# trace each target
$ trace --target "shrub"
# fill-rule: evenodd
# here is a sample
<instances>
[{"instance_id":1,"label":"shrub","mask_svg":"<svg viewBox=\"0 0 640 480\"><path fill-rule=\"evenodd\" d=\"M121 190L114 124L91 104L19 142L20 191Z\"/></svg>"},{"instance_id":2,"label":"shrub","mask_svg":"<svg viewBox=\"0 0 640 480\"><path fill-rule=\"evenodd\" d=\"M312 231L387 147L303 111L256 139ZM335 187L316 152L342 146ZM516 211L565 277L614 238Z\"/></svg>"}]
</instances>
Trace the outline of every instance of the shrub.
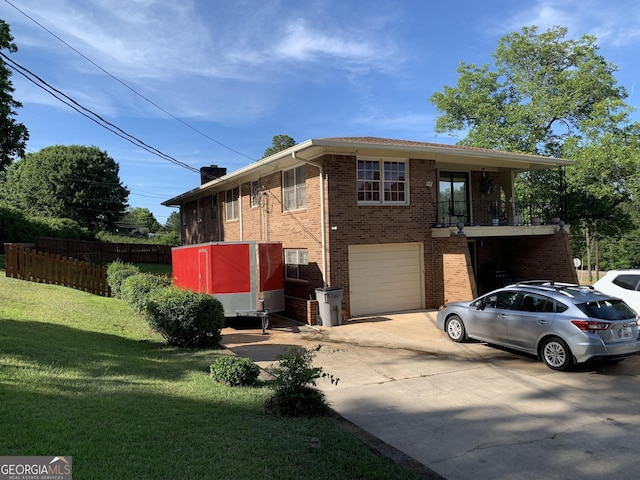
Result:
<instances>
[{"instance_id":1,"label":"shrub","mask_svg":"<svg viewBox=\"0 0 640 480\"><path fill-rule=\"evenodd\" d=\"M311 367L312 359L320 348L320 345L312 350L289 348L286 353L278 355L278 365L267 370L274 378L272 385L275 393L265 403L265 407L268 413L280 416L316 416L328 414L329 409L324 394L316 388L316 382L318 378L330 377L331 383L337 384L338 379L324 372L321 367Z\"/></svg>"},{"instance_id":2,"label":"shrub","mask_svg":"<svg viewBox=\"0 0 640 480\"><path fill-rule=\"evenodd\" d=\"M179 289L175 287L167 287L153 291L146 305L145 316L151 327L163 336L169 345L187 347L204 347L216 345L221 340L221 330L224 325L224 310L220 301L208 295Z\"/></svg>"},{"instance_id":3,"label":"shrub","mask_svg":"<svg viewBox=\"0 0 640 480\"><path fill-rule=\"evenodd\" d=\"M152 291L170 286L172 282L171 278L164 276L160 276L147 273L138 273L124 278L120 286L120 295L129 305L132 309L138 313L144 313L145 307Z\"/></svg>"},{"instance_id":4,"label":"shrub","mask_svg":"<svg viewBox=\"0 0 640 480\"><path fill-rule=\"evenodd\" d=\"M255 384L259 375L260 371L259 367L249 359L230 355L220 355L210 367L211 376L218 382L231 386L249 386Z\"/></svg>"},{"instance_id":5,"label":"shrub","mask_svg":"<svg viewBox=\"0 0 640 480\"><path fill-rule=\"evenodd\" d=\"M111 262L107 267L107 282L111 289L112 297L121 298L121 289L123 281L128 277L134 275L139 274L140 272L139 268L129 263L124 263L118 260L119 261Z\"/></svg>"},{"instance_id":6,"label":"shrub","mask_svg":"<svg viewBox=\"0 0 640 480\"><path fill-rule=\"evenodd\" d=\"M32 217L25 214L19 209L0 201L0 253L4 253L4 243L34 243L37 237L54 237L78 239L89 239L90 235L87 229L80 227L76 221L70 219L56 218Z\"/></svg>"}]
</instances>

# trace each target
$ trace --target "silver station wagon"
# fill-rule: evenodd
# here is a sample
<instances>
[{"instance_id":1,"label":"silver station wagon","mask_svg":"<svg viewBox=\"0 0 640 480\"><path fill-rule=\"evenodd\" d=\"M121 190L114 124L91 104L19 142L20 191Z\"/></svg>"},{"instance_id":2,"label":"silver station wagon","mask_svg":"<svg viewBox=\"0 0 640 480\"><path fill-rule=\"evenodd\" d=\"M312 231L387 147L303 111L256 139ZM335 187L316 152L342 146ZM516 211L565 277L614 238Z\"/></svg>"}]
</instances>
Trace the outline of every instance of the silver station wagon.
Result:
<instances>
[{"instance_id":1,"label":"silver station wagon","mask_svg":"<svg viewBox=\"0 0 640 480\"><path fill-rule=\"evenodd\" d=\"M575 364L595 360L618 361L626 357L640 354L640 318L623 300L597 291L590 287L547 281L531 281L519 283L495 290L472 301L447 303L441 307L437 315L437 327L446 332L449 338L456 342L472 339L536 355L551 369L565 371Z\"/></svg>"}]
</instances>

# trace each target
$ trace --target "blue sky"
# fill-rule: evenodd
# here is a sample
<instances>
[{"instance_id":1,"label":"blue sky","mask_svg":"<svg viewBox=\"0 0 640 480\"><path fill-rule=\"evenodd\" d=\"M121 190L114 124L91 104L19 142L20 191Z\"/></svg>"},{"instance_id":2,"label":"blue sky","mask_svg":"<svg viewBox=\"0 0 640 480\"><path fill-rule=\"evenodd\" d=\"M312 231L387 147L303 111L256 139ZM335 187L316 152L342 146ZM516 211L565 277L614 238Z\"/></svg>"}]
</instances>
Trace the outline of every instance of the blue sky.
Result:
<instances>
[{"instance_id":1,"label":"blue sky","mask_svg":"<svg viewBox=\"0 0 640 480\"><path fill-rule=\"evenodd\" d=\"M635 0L492 0L478 1L390 0L224 0L0 0L0 18L8 22L19 50L11 58L88 109L157 150L196 169L204 165L217 164L233 171L260 158L275 134L287 134L299 142L309 139L339 136L373 136L454 144L456 139L434 133L434 122L437 114L428 97L456 81L459 62L489 64L499 38L526 25L537 25L542 31L557 24L569 28L569 38L595 34L602 56L619 67L615 77L629 92L628 104L640 106L635 87L640 75L637 53L640 42L640 3ZM172 211L159 203L198 185L200 175L137 147L95 124L16 73L12 74L14 98L24 104L17 117L30 131L28 151L34 152L51 145L96 145L119 163L121 180L131 191L129 205L150 209L161 224Z\"/></svg>"}]
</instances>

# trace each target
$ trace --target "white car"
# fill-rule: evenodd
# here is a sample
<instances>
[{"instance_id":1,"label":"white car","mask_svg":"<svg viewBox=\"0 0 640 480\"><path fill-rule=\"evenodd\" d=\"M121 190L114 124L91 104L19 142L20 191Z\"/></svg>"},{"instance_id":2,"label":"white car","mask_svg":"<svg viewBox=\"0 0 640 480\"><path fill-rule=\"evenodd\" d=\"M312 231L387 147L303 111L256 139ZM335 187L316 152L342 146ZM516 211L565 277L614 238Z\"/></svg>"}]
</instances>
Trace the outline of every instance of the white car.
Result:
<instances>
[{"instance_id":1,"label":"white car","mask_svg":"<svg viewBox=\"0 0 640 480\"><path fill-rule=\"evenodd\" d=\"M614 270L610 271L593 285L594 289L600 291L609 295L618 297L622 299L632 308L638 313L640 313L640 269L630 269L628 270Z\"/></svg>"}]
</instances>

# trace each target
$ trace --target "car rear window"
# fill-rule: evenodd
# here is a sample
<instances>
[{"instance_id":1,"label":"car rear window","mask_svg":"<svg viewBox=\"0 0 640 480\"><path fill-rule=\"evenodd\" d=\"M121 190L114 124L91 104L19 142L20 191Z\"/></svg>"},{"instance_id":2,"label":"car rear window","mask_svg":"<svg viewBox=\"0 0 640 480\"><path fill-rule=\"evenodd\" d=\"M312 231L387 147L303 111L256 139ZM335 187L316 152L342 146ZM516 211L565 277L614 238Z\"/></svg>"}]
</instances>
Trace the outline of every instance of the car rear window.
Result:
<instances>
[{"instance_id":1,"label":"car rear window","mask_svg":"<svg viewBox=\"0 0 640 480\"><path fill-rule=\"evenodd\" d=\"M628 290L638 290L640 282L640 275L623 274L616 277L612 282L616 285Z\"/></svg>"},{"instance_id":2,"label":"car rear window","mask_svg":"<svg viewBox=\"0 0 640 480\"><path fill-rule=\"evenodd\" d=\"M636 317L635 312L629 308L623 300L610 299L606 300L592 301L575 305L588 317L606 320L622 320Z\"/></svg>"}]
</instances>

